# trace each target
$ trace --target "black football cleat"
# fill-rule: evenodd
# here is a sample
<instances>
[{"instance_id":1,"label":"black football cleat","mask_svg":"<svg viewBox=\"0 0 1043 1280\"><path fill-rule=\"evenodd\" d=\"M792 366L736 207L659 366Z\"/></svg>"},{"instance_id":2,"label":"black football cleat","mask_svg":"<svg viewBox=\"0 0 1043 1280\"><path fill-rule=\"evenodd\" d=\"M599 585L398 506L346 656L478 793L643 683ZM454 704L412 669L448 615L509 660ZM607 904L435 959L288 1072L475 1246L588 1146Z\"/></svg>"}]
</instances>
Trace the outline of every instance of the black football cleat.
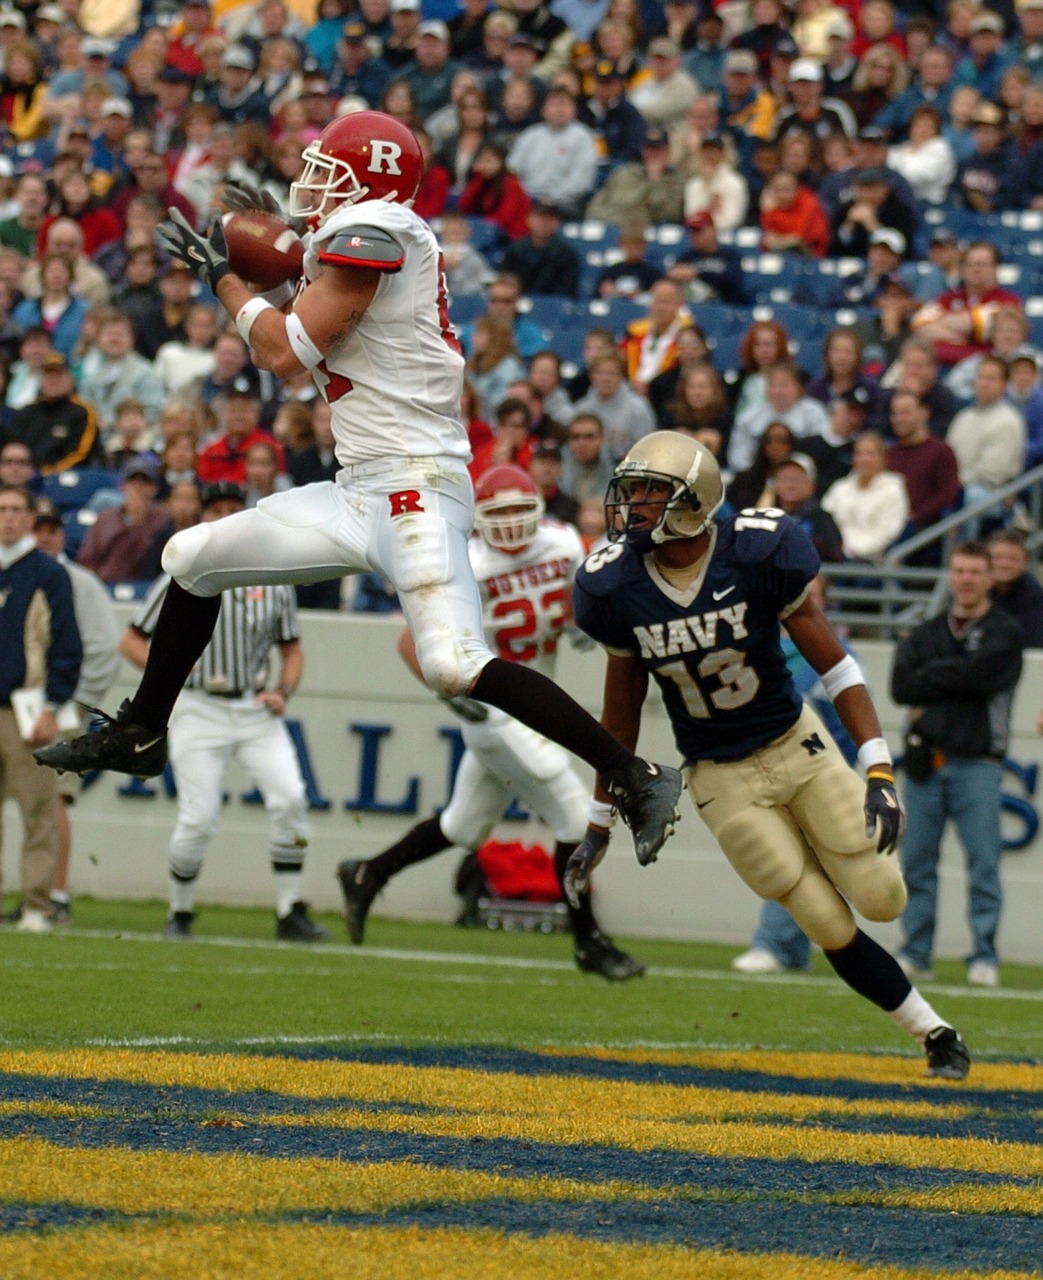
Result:
<instances>
[{"instance_id":1,"label":"black football cleat","mask_svg":"<svg viewBox=\"0 0 1043 1280\"><path fill-rule=\"evenodd\" d=\"M33 754L38 763L59 771L80 774L96 771L108 770L145 778L161 775L167 764L167 735L165 730L149 729L130 721L130 700L124 700L115 718L98 709L90 708L91 714L102 720L100 729L67 741L58 741L35 750Z\"/></svg>"},{"instance_id":2,"label":"black football cleat","mask_svg":"<svg viewBox=\"0 0 1043 1280\"><path fill-rule=\"evenodd\" d=\"M166 920L162 934L163 939L178 941L190 940L193 936L193 925L195 913L191 911L177 911L170 914Z\"/></svg>"},{"instance_id":3,"label":"black football cleat","mask_svg":"<svg viewBox=\"0 0 1043 1280\"><path fill-rule=\"evenodd\" d=\"M338 866L336 874L341 886L345 904L345 918L350 939L353 944L362 945L368 911L379 890L379 886L373 886L367 874L367 862L363 860L342 860Z\"/></svg>"},{"instance_id":4,"label":"black football cleat","mask_svg":"<svg viewBox=\"0 0 1043 1280\"><path fill-rule=\"evenodd\" d=\"M599 974L609 981L620 982L642 975L646 968L640 961L618 949L610 938L596 931L575 941L574 953L577 966L583 971Z\"/></svg>"},{"instance_id":5,"label":"black football cleat","mask_svg":"<svg viewBox=\"0 0 1043 1280\"><path fill-rule=\"evenodd\" d=\"M970 1067L970 1057L967 1047L958 1033L950 1027L940 1026L927 1034L924 1045L928 1064L927 1076L951 1080L961 1080L967 1077Z\"/></svg>"},{"instance_id":6,"label":"black football cleat","mask_svg":"<svg viewBox=\"0 0 1043 1280\"><path fill-rule=\"evenodd\" d=\"M307 904L302 901L296 901L286 916L277 917L276 926L276 937L280 940L313 943L327 940L330 935L327 929L313 921L308 914Z\"/></svg>"},{"instance_id":7,"label":"black football cleat","mask_svg":"<svg viewBox=\"0 0 1043 1280\"><path fill-rule=\"evenodd\" d=\"M601 783L613 798L626 824L632 832L638 862L643 866L655 861L659 850L672 833L680 815L677 805L683 786L683 780L679 770L654 764L635 757L627 766L601 774Z\"/></svg>"}]
</instances>

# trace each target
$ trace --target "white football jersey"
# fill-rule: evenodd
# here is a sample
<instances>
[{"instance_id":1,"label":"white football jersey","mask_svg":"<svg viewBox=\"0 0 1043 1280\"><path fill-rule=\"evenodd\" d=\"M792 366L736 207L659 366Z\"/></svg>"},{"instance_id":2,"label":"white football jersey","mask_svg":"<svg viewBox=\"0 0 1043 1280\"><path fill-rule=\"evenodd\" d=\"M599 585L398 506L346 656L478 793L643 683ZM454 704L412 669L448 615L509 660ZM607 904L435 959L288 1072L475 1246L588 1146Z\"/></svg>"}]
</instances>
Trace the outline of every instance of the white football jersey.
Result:
<instances>
[{"instance_id":1,"label":"white football jersey","mask_svg":"<svg viewBox=\"0 0 1043 1280\"><path fill-rule=\"evenodd\" d=\"M374 225L393 237L403 250L404 262L398 273L383 273L374 298L356 329L315 367L312 374L320 392L331 405L336 454L342 466L395 456L448 456L470 460L468 437L459 415L465 361L451 325L440 250L428 225L404 205L372 200L339 209L305 242L304 275L309 283L320 275L319 245L352 226Z\"/></svg>"},{"instance_id":2,"label":"white football jersey","mask_svg":"<svg viewBox=\"0 0 1043 1280\"><path fill-rule=\"evenodd\" d=\"M571 614L571 597L573 578L586 553L578 533L573 527L545 517L541 522L534 541L522 552L512 555L495 549L476 533L469 542L469 555L482 600L485 638L495 655L508 661L521 662L552 678L560 633Z\"/></svg>"}]
</instances>

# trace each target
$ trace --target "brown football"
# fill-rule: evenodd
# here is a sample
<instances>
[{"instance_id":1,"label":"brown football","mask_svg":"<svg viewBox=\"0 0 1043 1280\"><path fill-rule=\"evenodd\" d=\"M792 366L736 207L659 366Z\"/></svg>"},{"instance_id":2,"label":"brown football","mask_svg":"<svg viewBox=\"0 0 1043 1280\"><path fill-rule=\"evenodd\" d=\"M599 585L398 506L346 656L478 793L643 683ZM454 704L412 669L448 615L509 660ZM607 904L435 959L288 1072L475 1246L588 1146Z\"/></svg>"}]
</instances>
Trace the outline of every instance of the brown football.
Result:
<instances>
[{"instance_id":1,"label":"brown football","mask_svg":"<svg viewBox=\"0 0 1043 1280\"><path fill-rule=\"evenodd\" d=\"M304 251L302 241L291 227L274 215L258 211L226 213L222 220L232 270L245 281L268 290L284 282L297 280L302 275Z\"/></svg>"}]
</instances>

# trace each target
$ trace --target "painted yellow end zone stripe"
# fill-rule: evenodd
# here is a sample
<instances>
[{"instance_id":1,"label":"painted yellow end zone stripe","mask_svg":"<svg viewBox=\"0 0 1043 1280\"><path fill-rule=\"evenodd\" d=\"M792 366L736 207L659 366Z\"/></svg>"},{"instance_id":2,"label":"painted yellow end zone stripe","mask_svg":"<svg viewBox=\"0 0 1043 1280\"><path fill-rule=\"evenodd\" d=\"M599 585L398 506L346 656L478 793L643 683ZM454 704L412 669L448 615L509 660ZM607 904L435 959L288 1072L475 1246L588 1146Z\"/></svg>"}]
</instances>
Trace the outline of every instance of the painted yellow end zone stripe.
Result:
<instances>
[{"instance_id":1,"label":"painted yellow end zone stripe","mask_svg":"<svg viewBox=\"0 0 1043 1280\"><path fill-rule=\"evenodd\" d=\"M772 1159L838 1160L859 1164L881 1162L910 1167L941 1167L1020 1176L1043 1176L1043 1149L1036 1145L874 1133L834 1133L788 1126L757 1126L742 1116L784 1115L795 1120L844 1110L836 1100L735 1093L684 1087L362 1063L312 1062L256 1057L149 1054L120 1051L80 1051L67 1054L0 1054L0 1070L33 1075L125 1080L226 1091L253 1090L332 1100L339 1096L396 1107L425 1107L428 1113L375 1112L333 1106L321 1116L285 1117L285 1125L329 1125L453 1137L478 1136L649 1149L664 1148L741 1159L754 1150ZM922 1104L885 1103L882 1114L922 1114ZM850 1103L852 1114L872 1114L878 1103Z\"/></svg>"},{"instance_id":2,"label":"painted yellow end zone stripe","mask_svg":"<svg viewBox=\"0 0 1043 1280\"><path fill-rule=\"evenodd\" d=\"M523 1277L527 1280L572 1280L578 1275L647 1280L761 1280L768 1274L775 1280L938 1280L938 1271L817 1260L789 1255L740 1255L670 1246L608 1245L553 1234L539 1239L480 1231L315 1227L276 1227L261 1233L255 1225L184 1226L176 1223L160 1227L88 1228L41 1237L0 1239L0 1272L6 1280L39 1280L43 1276L76 1280L168 1280L241 1280L245 1276L262 1276L267 1280L343 1280L348 1275L354 1280L487 1280L493 1276ZM1026 1280L1023 1271L945 1271L945 1280Z\"/></svg>"},{"instance_id":3,"label":"painted yellow end zone stripe","mask_svg":"<svg viewBox=\"0 0 1043 1280\"><path fill-rule=\"evenodd\" d=\"M0 1141L0 1204L65 1204L128 1213L162 1213L210 1220L303 1212L379 1213L414 1204L481 1202L488 1199L585 1203L600 1207L613 1202L662 1202L674 1198L692 1201L735 1201L736 1195L712 1188L636 1186L620 1180L596 1183L539 1176L528 1178L438 1168L415 1161L360 1164L310 1158L292 1160L260 1156L128 1151L122 1148L73 1149L34 1139ZM955 1213L1041 1213L1039 1189L1003 1183L988 1187L961 1184L926 1191L880 1188L869 1191L839 1191L815 1196L776 1192L771 1199L854 1205L871 1205ZM748 1198L757 1200L763 1194L752 1186Z\"/></svg>"}]
</instances>

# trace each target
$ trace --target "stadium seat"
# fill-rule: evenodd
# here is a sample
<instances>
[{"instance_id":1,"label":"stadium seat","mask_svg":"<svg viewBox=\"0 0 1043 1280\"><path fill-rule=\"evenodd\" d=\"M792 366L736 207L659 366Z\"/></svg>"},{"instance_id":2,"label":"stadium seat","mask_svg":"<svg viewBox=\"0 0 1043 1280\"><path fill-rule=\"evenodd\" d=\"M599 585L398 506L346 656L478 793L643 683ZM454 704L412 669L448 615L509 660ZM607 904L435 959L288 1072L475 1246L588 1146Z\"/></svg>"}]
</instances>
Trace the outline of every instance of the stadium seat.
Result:
<instances>
[{"instance_id":1,"label":"stadium seat","mask_svg":"<svg viewBox=\"0 0 1043 1280\"><path fill-rule=\"evenodd\" d=\"M530 295L519 299L518 310L520 314L526 314L530 320L547 330L555 330L567 324L574 307L572 300L564 297L552 295Z\"/></svg>"},{"instance_id":2,"label":"stadium seat","mask_svg":"<svg viewBox=\"0 0 1043 1280\"><path fill-rule=\"evenodd\" d=\"M146 579L110 584L109 589L112 598L119 603L130 603L142 600L147 593L152 584L152 579Z\"/></svg>"},{"instance_id":3,"label":"stadium seat","mask_svg":"<svg viewBox=\"0 0 1043 1280\"><path fill-rule=\"evenodd\" d=\"M117 489L119 484L118 475L114 471L102 468L83 468L64 471L42 477L40 491L42 496L50 500L60 512L73 511L85 506L100 489Z\"/></svg>"},{"instance_id":4,"label":"stadium seat","mask_svg":"<svg viewBox=\"0 0 1043 1280\"><path fill-rule=\"evenodd\" d=\"M462 325L470 323L478 316L483 314L487 311L486 301L483 295L466 295L458 297L451 297L449 308L450 318L454 325Z\"/></svg>"},{"instance_id":5,"label":"stadium seat","mask_svg":"<svg viewBox=\"0 0 1043 1280\"><path fill-rule=\"evenodd\" d=\"M97 519L97 513L86 509L68 511L62 512L62 521L65 534L66 551L70 557L75 559L79 552L88 531Z\"/></svg>"}]
</instances>

